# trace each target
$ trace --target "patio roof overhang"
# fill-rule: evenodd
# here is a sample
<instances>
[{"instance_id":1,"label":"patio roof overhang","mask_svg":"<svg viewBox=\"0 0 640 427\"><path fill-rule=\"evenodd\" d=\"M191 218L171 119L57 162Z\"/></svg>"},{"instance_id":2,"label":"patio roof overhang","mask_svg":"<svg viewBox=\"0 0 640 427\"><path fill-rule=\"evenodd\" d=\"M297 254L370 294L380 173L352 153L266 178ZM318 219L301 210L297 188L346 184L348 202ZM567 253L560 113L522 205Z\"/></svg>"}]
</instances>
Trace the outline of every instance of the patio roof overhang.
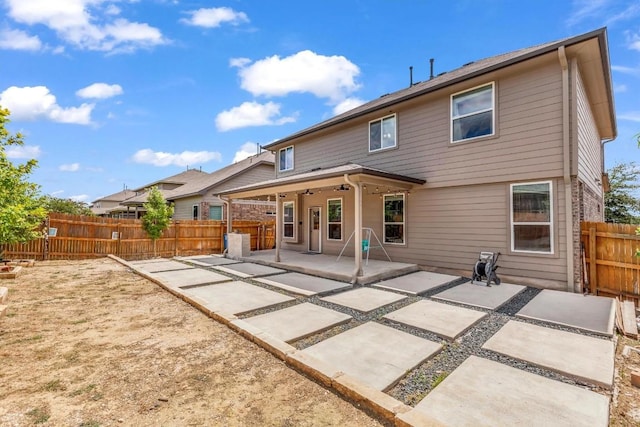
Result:
<instances>
[{"instance_id":1,"label":"patio roof overhang","mask_svg":"<svg viewBox=\"0 0 640 427\"><path fill-rule=\"evenodd\" d=\"M382 187L392 192L407 191L426 182L425 180L388 172L355 164L348 164L340 166L312 171L265 181L260 183L226 190L219 193L220 196L231 199L241 199L248 198L257 199L264 198L276 193L287 193L302 192L309 190L337 187L347 183L345 174L351 182L367 185L374 185Z\"/></svg>"}]
</instances>

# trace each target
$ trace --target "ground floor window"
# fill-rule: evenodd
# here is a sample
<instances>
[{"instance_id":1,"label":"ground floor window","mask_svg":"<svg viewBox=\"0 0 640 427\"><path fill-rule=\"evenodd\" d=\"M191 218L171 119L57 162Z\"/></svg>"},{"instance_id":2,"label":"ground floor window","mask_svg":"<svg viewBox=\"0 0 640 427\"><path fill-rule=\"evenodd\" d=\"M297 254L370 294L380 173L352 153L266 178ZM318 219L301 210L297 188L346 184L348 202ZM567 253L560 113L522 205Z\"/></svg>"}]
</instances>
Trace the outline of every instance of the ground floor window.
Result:
<instances>
[{"instance_id":1,"label":"ground floor window","mask_svg":"<svg viewBox=\"0 0 640 427\"><path fill-rule=\"evenodd\" d=\"M209 215L209 219L212 220L222 220L223 212L222 206L218 205L212 205L210 206Z\"/></svg>"},{"instance_id":2,"label":"ground floor window","mask_svg":"<svg viewBox=\"0 0 640 427\"><path fill-rule=\"evenodd\" d=\"M511 185L511 251L553 253L553 223L552 182L540 182L516 184Z\"/></svg>"},{"instance_id":3,"label":"ground floor window","mask_svg":"<svg viewBox=\"0 0 640 427\"><path fill-rule=\"evenodd\" d=\"M192 216L193 220L198 220L199 218L199 205L193 205L192 208Z\"/></svg>"},{"instance_id":4,"label":"ground floor window","mask_svg":"<svg viewBox=\"0 0 640 427\"><path fill-rule=\"evenodd\" d=\"M294 226L295 222L294 213L295 201L287 201L283 203L283 238L294 238Z\"/></svg>"},{"instance_id":5,"label":"ground floor window","mask_svg":"<svg viewBox=\"0 0 640 427\"><path fill-rule=\"evenodd\" d=\"M342 198L336 199L328 199L327 205L328 237L327 235L328 240L342 240Z\"/></svg>"},{"instance_id":6,"label":"ground floor window","mask_svg":"<svg viewBox=\"0 0 640 427\"><path fill-rule=\"evenodd\" d=\"M384 215L383 222L384 242L394 244L404 244L405 242L404 232L405 218L405 203L404 194L394 194L390 195L384 195Z\"/></svg>"}]
</instances>

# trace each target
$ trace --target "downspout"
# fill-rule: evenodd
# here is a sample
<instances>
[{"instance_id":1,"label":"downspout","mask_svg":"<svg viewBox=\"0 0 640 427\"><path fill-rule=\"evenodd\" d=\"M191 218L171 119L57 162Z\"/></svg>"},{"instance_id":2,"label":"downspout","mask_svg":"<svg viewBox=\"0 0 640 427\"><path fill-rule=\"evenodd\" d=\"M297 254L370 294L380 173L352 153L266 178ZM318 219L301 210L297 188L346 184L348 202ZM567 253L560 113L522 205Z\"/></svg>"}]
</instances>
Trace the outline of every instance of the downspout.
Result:
<instances>
[{"instance_id":1,"label":"downspout","mask_svg":"<svg viewBox=\"0 0 640 427\"><path fill-rule=\"evenodd\" d=\"M558 48L559 59L562 70L562 101L563 109L562 113L563 133L563 173L565 200L565 228L567 257L566 261L567 289L568 292L575 292L574 285L574 264L573 219L573 211L572 207L573 203L571 184L570 168L571 164L570 149L570 98L569 93L570 89L569 72L568 63L564 45Z\"/></svg>"},{"instance_id":2,"label":"downspout","mask_svg":"<svg viewBox=\"0 0 640 427\"><path fill-rule=\"evenodd\" d=\"M356 285L358 277L363 275L362 264L362 196L360 182L356 183L350 180L348 174L344 174L344 181L355 189L354 199L355 203L354 216L354 239L355 249L354 253L355 263L354 270L352 274L351 283Z\"/></svg>"},{"instance_id":3,"label":"downspout","mask_svg":"<svg viewBox=\"0 0 640 427\"><path fill-rule=\"evenodd\" d=\"M223 203L226 207L226 211L227 215L226 214L227 230L227 248L224 248L223 253L225 256L228 252L228 244L229 234L230 234L232 230L231 207L231 203L229 199L221 196L217 196Z\"/></svg>"},{"instance_id":4,"label":"downspout","mask_svg":"<svg viewBox=\"0 0 640 427\"><path fill-rule=\"evenodd\" d=\"M283 228L282 227L281 208L280 195L279 191L275 193L276 205L276 226L274 231L275 243L275 257L274 262L280 262L280 257L281 237Z\"/></svg>"}]
</instances>

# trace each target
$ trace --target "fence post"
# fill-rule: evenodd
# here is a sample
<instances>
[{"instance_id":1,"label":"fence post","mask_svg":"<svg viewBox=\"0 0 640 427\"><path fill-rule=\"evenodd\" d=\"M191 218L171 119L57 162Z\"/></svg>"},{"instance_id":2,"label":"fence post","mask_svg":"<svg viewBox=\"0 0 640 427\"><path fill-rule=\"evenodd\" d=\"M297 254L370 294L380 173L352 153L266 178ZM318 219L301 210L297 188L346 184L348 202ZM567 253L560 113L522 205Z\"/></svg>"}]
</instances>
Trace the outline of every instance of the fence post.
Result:
<instances>
[{"instance_id":1,"label":"fence post","mask_svg":"<svg viewBox=\"0 0 640 427\"><path fill-rule=\"evenodd\" d=\"M593 294L598 295L597 271L596 256L596 227L589 227L589 268L590 266L589 275L589 286Z\"/></svg>"},{"instance_id":2,"label":"fence post","mask_svg":"<svg viewBox=\"0 0 640 427\"><path fill-rule=\"evenodd\" d=\"M174 221L174 257L177 257L178 255L178 241L179 235L178 237L179 231L179 221Z\"/></svg>"}]
</instances>

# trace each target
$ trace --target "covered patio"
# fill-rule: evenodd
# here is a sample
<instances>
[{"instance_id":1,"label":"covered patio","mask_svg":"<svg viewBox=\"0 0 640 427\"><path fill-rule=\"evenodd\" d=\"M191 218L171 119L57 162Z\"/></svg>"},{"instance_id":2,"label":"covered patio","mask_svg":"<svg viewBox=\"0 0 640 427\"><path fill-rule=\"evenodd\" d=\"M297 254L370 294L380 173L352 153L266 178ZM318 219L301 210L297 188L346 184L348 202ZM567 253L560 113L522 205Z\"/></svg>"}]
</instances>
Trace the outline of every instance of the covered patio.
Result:
<instances>
[{"instance_id":1,"label":"covered patio","mask_svg":"<svg viewBox=\"0 0 640 427\"><path fill-rule=\"evenodd\" d=\"M364 284L418 270L417 265L393 262L387 255L388 262L368 258L372 229L363 223L364 198L397 195L403 199L411 190L424 184L424 180L350 163L344 165L285 176L255 184L223 191L217 196L230 205L238 199L260 199L276 201L276 228L275 249L252 255L250 261L267 264L356 284ZM330 226L322 214L328 199L340 200L339 239L329 234ZM379 249L384 243L395 244L397 240L382 241L374 234ZM397 233L406 234L403 222L392 230ZM231 209L227 209L228 233L231 233ZM382 223L379 235L387 231Z\"/></svg>"},{"instance_id":2,"label":"covered patio","mask_svg":"<svg viewBox=\"0 0 640 427\"><path fill-rule=\"evenodd\" d=\"M302 273L331 279L346 282L352 282L355 261L353 257L342 256L338 259L337 255L320 254L287 250L280 250L279 261L275 261L276 249L251 252L250 256L242 259L243 261L252 262ZM362 263L362 274L358 276L355 283L364 285L399 276L419 270L419 265L371 259Z\"/></svg>"}]
</instances>

